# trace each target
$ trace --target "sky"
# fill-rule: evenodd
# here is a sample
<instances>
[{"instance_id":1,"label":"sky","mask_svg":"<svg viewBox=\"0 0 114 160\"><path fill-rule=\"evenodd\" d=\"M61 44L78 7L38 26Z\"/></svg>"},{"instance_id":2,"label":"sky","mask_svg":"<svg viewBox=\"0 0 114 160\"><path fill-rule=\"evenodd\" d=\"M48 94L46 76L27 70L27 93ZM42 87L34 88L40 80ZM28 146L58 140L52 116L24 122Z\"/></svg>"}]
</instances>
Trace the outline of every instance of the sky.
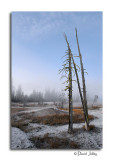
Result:
<instances>
[{"instance_id":1,"label":"sky","mask_svg":"<svg viewBox=\"0 0 114 160\"><path fill-rule=\"evenodd\" d=\"M63 35L66 33L73 55L78 55L78 50L76 42L75 27L77 28L78 34L78 38L84 66L89 75L85 74L87 94L91 96L97 95L102 99L102 12L12 12L11 17L11 41L12 73L12 79L13 85L16 89L20 84L25 94L30 94L33 89L43 92L47 89L55 90L60 91L64 89L65 85L61 84L65 81L60 79L61 76L58 74L58 70L62 68L63 61L65 61L61 58L65 55L65 51L67 50L67 46ZM73 82L74 92L78 93L77 84ZM75 62L79 65L79 58L75 58ZM81 80L81 76L79 72L80 82Z\"/></svg>"}]
</instances>

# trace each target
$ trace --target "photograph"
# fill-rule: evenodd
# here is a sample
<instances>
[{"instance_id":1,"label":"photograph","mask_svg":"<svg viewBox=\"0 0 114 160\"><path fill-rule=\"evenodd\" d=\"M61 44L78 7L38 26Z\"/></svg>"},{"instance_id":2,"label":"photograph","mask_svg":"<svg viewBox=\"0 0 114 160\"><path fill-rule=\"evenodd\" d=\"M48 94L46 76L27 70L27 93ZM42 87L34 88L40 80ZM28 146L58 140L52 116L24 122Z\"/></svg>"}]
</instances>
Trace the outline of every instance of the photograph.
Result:
<instances>
[{"instance_id":1,"label":"photograph","mask_svg":"<svg viewBox=\"0 0 114 160\"><path fill-rule=\"evenodd\" d=\"M103 47L102 43L103 31L103 11L15 11L10 13L10 91L10 149L13 150L78 150L101 150L103 147L103 86L102 82L103 78Z\"/></svg>"}]
</instances>

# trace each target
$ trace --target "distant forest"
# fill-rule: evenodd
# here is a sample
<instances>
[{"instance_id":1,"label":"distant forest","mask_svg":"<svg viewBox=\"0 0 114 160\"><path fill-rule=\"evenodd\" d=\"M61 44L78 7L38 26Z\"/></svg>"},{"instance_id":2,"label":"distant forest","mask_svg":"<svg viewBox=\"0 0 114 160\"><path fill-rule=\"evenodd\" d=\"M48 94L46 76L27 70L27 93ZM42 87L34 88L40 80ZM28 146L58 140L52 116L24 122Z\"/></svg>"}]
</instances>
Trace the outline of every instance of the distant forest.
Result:
<instances>
[{"instance_id":1,"label":"distant forest","mask_svg":"<svg viewBox=\"0 0 114 160\"><path fill-rule=\"evenodd\" d=\"M67 97L63 91L59 92L55 91L56 90L51 90L49 89L45 90L45 93L38 91L34 90L28 95L23 92L25 91L23 91L21 86L19 86L16 90L14 86L12 86L11 91L11 102L18 102L22 103L33 102L37 102L39 104L43 104L43 102L51 102L55 103L58 102L62 103L66 103L68 102L68 98ZM96 103L97 102L99 98L98 95L94 95L94 96L92 99L88 94L87 97L88 101L90 101L94 103ZM78 94L74 94L73 97L73 102L81 102L80 99L79 95Z\"/></svg>"},{"instance_id":2,"label":"distant forest","mask_svg":"<svg viewBox=\"0 0 114 160\"><path fill-rule=\"evenodd\" d=\"M28 95L24 93L21 87L20 85L16 91L15 87L12 87L11 92L11 101L14 102L20 102L24 103L29 102L39 102L37 103L42 104L44 102L65 102L66 100L65 94L61 92L62 93L59 93L54 90L45 90L45 93L34 90L31 92L32 93Z\"/></svg>"}]
</instances>

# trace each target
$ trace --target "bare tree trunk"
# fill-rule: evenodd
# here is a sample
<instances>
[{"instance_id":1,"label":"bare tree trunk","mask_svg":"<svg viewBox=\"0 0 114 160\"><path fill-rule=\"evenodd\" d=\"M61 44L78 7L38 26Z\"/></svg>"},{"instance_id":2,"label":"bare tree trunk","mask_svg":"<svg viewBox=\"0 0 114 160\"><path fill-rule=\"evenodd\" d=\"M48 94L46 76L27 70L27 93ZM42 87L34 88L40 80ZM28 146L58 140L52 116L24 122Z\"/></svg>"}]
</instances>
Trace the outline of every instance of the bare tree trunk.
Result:
<instances>
[{"instance_id":1,"label":"bare tree trunk","mask_svg":"<svg viewBox=\"0 0 114 160\"><path fill-rule=\"evenodd\" d=\"M67 87L69 91L69 123L68 132L71 133L72 133L73 129L73 119L72 121L73 118L72 113L73 115L72 108L73 108L72 101L72 64L71 59L72 55L71 51L67 38L66 33L65 36L64 34L65 38L68 48L68 57L67 61L69 65L68 67L67 67L69 72L68 76L68 80L69 86L67 86Z\"/></svg>"},{"instance_id":2,"label":"bare tree trunk","mask_svg":"<svg viewBox=\"0 0 114 160\"><path fill-rule=\"evenodd\" d=\"M73 63L76 76L78 87L81 100L84 113L85 120L86 122L86 115L83 101L83 98L80 85L79 79L77 71L76 65L73 58L73 54L72 56L72 59Z\"/></svg>"},{"instance_id":3,"label":"bare tree trunk","mask_svg":"<svg viewBox=\"0 0 114 160\"><path fill-rule=\"evenodd\" d=\"M88 113L87 101L86 96L86 88L85 83L84 70L82 60L82 56L80 52L79 44L78 40L77 31L75 28L76 32L76 37L78 48L79 55L80 59L81 71L82 77L83 91L83 102L86 115L86 118L85 127L88 131L89 126Z\"/></svg>"},{"instance_id":4,"label":"bare tree trunk","mask_svg":"<svg viewBox=\"0 0 114 160\"><path fill-rule=\"evenodd\" d=\"M73 126L72 117L72 71L71 58L71 52L70 48L68 48L69 52L69 129L68 130L70 134L73 130Z\"/></svg>"}]
</instances>

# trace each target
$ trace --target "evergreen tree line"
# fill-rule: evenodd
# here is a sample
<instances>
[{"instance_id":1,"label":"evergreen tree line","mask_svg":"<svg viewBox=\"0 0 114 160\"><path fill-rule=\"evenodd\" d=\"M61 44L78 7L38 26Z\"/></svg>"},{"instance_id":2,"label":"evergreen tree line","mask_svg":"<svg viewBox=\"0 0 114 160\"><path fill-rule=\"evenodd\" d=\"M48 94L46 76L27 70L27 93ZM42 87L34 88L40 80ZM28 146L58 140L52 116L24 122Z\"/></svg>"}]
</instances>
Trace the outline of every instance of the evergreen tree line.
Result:
<instances>
[{"instance_id":1,"label":"evergreen tree line","mask_svg":"<svg viewBox=\"0 0 114 160\"><path fill-rule=\"evenodd\" d=\"M29 95L25 94L20 85L17 90L16 90L14 86L13 85L11 92L11 102L19 102L23 103L32 102L36 102L40 104L43 104L43 102L64 102L66 101L65 94L61 92L62 93L59 93L54 90L49 90L51 89L45 90L45 93L39 91L33 90Z\"/></svg>"}]
</instances>

